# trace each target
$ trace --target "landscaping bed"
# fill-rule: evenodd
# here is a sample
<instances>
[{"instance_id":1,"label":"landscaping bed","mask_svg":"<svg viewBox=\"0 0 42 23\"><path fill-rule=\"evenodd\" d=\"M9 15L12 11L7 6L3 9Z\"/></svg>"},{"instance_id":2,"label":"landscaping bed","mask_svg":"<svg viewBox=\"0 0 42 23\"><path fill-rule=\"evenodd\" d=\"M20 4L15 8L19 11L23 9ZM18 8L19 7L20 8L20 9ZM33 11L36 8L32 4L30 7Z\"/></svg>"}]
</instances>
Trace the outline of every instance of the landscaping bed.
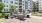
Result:
<instances>
[{"instance_id":1,"label":"landscaping bed","mask_svg":"<svg viewBox=\"0 0 42 23\"><path fill-rule=\"evenodd\" d=\"M42 17L42 13L34 13L36 14L32 14L32 16L38 16Z\"/></svg>"}]
</instances>

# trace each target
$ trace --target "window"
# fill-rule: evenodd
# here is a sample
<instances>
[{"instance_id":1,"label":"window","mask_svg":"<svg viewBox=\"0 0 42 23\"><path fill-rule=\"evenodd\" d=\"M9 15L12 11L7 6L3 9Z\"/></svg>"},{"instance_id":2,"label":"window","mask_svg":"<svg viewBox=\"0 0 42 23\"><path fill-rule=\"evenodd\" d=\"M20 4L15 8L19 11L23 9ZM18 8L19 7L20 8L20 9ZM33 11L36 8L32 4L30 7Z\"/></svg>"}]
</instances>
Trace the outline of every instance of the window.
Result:
<instances>
[{"instance_id":1,"label":"window","mask_svg":"<svg viewBox=\"0 0 42 23\"><path fill-rule=\"evenodd\" d=\"M24 1L23 2L24 4Z\"/></svg>"},{"instance_id":2,"label":"window","mask_svg":"<svg viewBox=\"0 0 42 23\"><path fill-rule=\"evenodd\" d=\"M5 8L4 11L5 13Z\"/></svg>"},{"instance_id":3,"label":"window","mask_svg":"<svg viewBox=\"0 0 42 23\"><path fill-rule=\"evenodd\" d=\"M28 4L28 1L25 1L25 4Z\"/></svg>"},{"instance_id":4,"label":"window","mask_svg":"<svg viewBox=\"0 0 42 23\"><path fill-rule=\"evenodd\" d=\"M8 0L4 0L5 3L8 3Z\"/></svg>"},{"instance_id":5,"label":"window","mask_svg":"<svg viewBox=\"0 0 42 23\"><path fill-rule=\"evenodd\" d=\"M4 1L5 3L5 0Z\"/></svg>"},{"instance_id":6,"label":"window","mask_svg":"<svg viewBox=\"0 0 42 23\"><path fill-rule=\"evenodd\" d=\"M13 1L10 2L13 3Z\"/></svg>"},{"instance_id":7,"label":"window","mask_svg":"<svg viewBox=\"0 0 42 23\"><path fill-rule=\"evenodd\" d=\"M8 9L4 9L4 12L8 12Z\"/></svg>"},{"instance_id":8,"label":"window","mask_svg":"<svg viewBox=\"0 0 42 23\"><path fill-rule=\"evenodd\" d=\"M23 11L25 9L23 6Z\"/></svg>"},{"instance_id":9,"label":"window","mask_svg":"<svg viewBox=\"0 0 42 23\"><path fill-rule=\"evenodd\" d=\"M18 4L16 1L15 4Z\"/></svg>"},{"instance_id":10,"label":"window","mask_svg":"<svg viewBox=\"0 0 42 23\"><path fill-rule=\"evenodd\" d=\"M7 10L8 12L8 9Z\"/></svg>"},{"instance_id":11,"label":"window","mask_svg":"<svg viewBox=\"0 0 42 23\"><path fill-rule=\"evenodd\" d=\"M8 7L8 5L5 6Z\"/></svg>"},{"instance_id":12,"label":"window","mask_svg":"<svg viewBox=\"0 0 42 23\"><path fill-rule=\"evenodd\" d=\"M25 9L28 9L28 1L25 1Z\"/></svg>"},{"instance_id":13,"label":"window","mask_svg":"<svg viewBox=\"0 0 42 23\"><path fill-rule=\"evenodd\" d=\"M18 6L15 7L18 8Z\"/></svg>"},{"instance_id":14,"label":"window","mask_svg":"<svg viewBox=\"0 0 42 23\"><path fill-rule=\"evenodd\" d=\"M8 5L5 6L8 7Z\"/></svg>"},{"instance_id":15,"label":"window","mask_svg":"<svg viewBox=\"0 0 42 23\"><path fill-rule=\"evenodd\" d=\"M22 2L22 0L18 0L21 2Z\"/></svg>"},{"instance_id":16,"label":"window","mask_svg":"<svg viewBox=\"0 0 42 23\"><path fill-rule=\"evenodd\" d=\"M23 5L24 7L24 4Z\"/></svg>"}]
</instances>

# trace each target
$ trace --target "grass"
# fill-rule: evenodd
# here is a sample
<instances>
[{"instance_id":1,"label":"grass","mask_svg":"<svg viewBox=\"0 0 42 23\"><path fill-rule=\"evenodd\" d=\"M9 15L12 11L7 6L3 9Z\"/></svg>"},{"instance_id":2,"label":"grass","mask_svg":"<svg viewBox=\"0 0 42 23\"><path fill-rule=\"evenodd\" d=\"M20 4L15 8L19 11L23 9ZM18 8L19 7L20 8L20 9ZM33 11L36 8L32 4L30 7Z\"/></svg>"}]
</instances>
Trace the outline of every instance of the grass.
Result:
<instances>
[{"instance_id":1,"label":"grass","mask_svg":"<svg viewBox=\"0 0 42 23\"><path fill-rule=\"evenodd\" d=\"M36 13L31 15L35 16L39 16L42 17L42 13Z\"/></svg>"}]
</instances>

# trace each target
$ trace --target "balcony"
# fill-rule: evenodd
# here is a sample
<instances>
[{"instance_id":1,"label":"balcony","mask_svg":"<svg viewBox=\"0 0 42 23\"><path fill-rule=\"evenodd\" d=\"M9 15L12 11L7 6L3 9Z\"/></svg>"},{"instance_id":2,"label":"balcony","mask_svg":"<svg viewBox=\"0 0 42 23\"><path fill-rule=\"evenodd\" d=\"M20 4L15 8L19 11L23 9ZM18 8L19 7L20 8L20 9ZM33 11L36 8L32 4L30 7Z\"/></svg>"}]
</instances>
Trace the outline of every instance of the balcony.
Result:
<instances>
[{"instance_id":1,"label":"balcony","mask_svg":"<svg viewBox=\"0 0 42 23\"><path fill-rule=\"evenodd\" d=\"M18 5L21 6L23 5Z\"/></svg>"},{"instance_id":2,"label":"balcony","mask_svg":"<svg viewBox=\"0 0 42 23\"><path fill-rule=\"evenodd\" d=\"M21 9L23 8L18 8Z\"/></svg>"},{"instance_id":3,"label":"balcony","mask_svg":"<svg viewBox=\"0 0 42 23\"><path fill-rule=\"evenodd\" d=\"M19 6L19 8L22 8L22 6Z\"/></svg>"},{"instance_id":4,"label":"balcony","mask_svg":"<svg viewBox=\"0 0 42 23\"><path fill-rule=\"evenodd\" d=\"M19 3L19 5L22 5L22 3Z\"/></svg>"},{"instance_id":5,"label":"balcony","mask_svg":"<svg viewBox=\"0 0 42 23\"><path fill-rule=\"evenodd\" d=\"M22 9L19 9L19 12L22 12Z\"/></svg>"},{"instance_id":6,"label":"balcony","mask_svg":"<svg viewBox=\"0 0 42 23\"><path fill-rule=\"evenodd\" d=\"M22 3L19 3L19 5L22 5Z\"/></svg>"},{"instance_id":7,"label":"balcony","mask_svg":"<svg viewBox=\"0 0 42 23\"><path fill-rule=\"evenodd\" d=\"M21 2L19 1L19 3L23 3Z\"/></svg>"},{"instance_id":8,"label":"balcony","mask_svg":"<svg viewBox=\"0 0 42 23\"><path fill-rule=\"evenodd\" d=\"M22 6L22 3L19 3L19 6Z\"/></svg>"},{"instance_id":9,"label":"balcony","mask_svg":"<svg viewBox=\"0 0 42 23\"><path fill-rule=\"evenodd\" d=\"M22 2L22 0L18 0L21 2Z\"/></svg>"}]
</instances>

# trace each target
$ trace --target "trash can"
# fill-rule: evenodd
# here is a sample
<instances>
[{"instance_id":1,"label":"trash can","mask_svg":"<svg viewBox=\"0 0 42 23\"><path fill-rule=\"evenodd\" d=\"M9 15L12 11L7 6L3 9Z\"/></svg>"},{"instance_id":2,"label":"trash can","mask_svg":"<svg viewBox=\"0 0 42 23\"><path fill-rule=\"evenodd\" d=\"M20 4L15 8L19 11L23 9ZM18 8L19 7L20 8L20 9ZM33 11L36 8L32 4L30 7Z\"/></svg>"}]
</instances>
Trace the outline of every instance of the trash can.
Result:
<instances>
[{"instance_id":1,"label":"trash can","mask_svg":"<svg viewBox=\"0 0 42 23\"><path fill-rule=\"evenodd\" d=\"M27 18L30 18L29 14L28 16L27 14Z\"/></svg>"},{"instance_id":2,"label":"trash can","mask_svg":"<svg viewBox=\"0 0 42 23\"><path fill-rule=\"evenodd\" d=\"M8 19L8 16L5 16L5 19Z\"/></svg>"}]
</instances>

